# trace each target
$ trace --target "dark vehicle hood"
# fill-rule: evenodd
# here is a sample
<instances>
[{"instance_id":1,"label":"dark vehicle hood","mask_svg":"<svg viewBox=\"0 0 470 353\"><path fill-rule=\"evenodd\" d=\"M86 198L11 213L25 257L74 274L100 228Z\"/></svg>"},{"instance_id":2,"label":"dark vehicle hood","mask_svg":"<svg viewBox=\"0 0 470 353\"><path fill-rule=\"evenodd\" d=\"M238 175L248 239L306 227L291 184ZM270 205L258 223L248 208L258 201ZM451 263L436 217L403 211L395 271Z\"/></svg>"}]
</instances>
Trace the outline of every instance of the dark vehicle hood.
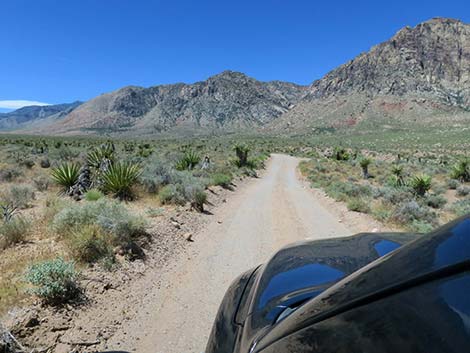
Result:
<instances>
[{"instance_id":1,"label":"dark vehicle hood","mask_svg":"<svg viewBox=\"0 0 470 353\"><path fill-rule=\"evenodd\" d=\"M280 250L264 265L259 268L253 278L253 284L248 295L251 300L246 306L246 313L243 320L244 332L243 337L244 345L251 341L273 325L286 308L295 307L317 296L339 281L382 256L417 238L418 234L398 233L363 233L351 237L328 239L295 243Z\"/></svg>"},{"instance_id":2,"label":"dark vehicle hood","mask_svg":"<svg viewBox=\"0 0 470 353\"><path fill-rule=\"evenodd\" d=\"M257 328L256 339L256 352L275 341L303 328L339 314L357 306L361 306L424 282L445 276L469 267L470 261L470 214L446 225L431 233L425 235L391 253L377 259L381 248L389 243L384 242L406 243L414 235L374 234L363 234L354 238L337 239L346 243L336 249L340 252L335 256L334 239L330 249L327 243L312 242L309 247L317 250L308 250L307 244L298 245L281 250L266 266L259 278L258 290L255 295L249 322L254 333ZM275 307L283 304L288 295L289 281L275 280L276 276L313 263L324 266L332 269L319 273L324 282L313 285L312 290L319 289L308 299L312 299L276 325L260 330L261 318L268 316ZM275 296L269 303L264 300L266 288L270 288L270 283L277 283L282 286L283 295ZM298 285L290 288L295 293ZM339 276L340 271L345 275ZM316 276L313 270L311 275ZM343 278L352 273L349 277Z\"/></svg>"}]
</instances>

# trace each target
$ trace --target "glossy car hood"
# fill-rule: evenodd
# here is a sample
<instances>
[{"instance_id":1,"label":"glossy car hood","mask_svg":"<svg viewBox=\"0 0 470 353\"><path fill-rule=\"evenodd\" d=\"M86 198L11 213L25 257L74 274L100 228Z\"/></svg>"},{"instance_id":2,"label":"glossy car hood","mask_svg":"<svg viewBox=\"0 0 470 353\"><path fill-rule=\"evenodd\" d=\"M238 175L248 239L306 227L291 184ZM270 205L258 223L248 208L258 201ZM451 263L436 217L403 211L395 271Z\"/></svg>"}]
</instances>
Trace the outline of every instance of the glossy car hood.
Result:
<instances>
[{"instance_id":1,"label":"glossy car hood","mask_svg":"<svg viewBox=\"0 0 470 353\"><path fill-rule=\"evenodd\" d=\"M363 233L351 237L328 239L295 243L280 250L264 265L258 271L252 291L248 314L244 327L244 338L249 339L271 326L287 307L294 307L318 295L342 279L380 257L415 239L418 234L392 233Z\"/></svg>"},{"instance_id":2,"label":"glossy car hood","mask_svg":"<svg viewBox=\"0 0 470 353\"><path fill-rule=\"evenodd\" d=\"M422 281L428 280L433 276L445 275L448 271L459 271L459 267L470 265L470 215L461 218L431 233L427 234L389 254L374 261L348 277L333 285L274 326L256 346L257 351L277 340L305 327L348 310L352 307L363 305L369 302L415 285ZM363 247L351 248L351 254L358 255L358 262L367 262L368 258ZM326 265L351 273L339 264L329 263ZM369 243L376 249L381 240L370 238ZM396 240L393 235L386 235L382 240ZM367 238L373 235L362 235ZM354 266L348 269L354 270ZM384 235L375 235L379 237Z\"/></svg>"}]
</instances>

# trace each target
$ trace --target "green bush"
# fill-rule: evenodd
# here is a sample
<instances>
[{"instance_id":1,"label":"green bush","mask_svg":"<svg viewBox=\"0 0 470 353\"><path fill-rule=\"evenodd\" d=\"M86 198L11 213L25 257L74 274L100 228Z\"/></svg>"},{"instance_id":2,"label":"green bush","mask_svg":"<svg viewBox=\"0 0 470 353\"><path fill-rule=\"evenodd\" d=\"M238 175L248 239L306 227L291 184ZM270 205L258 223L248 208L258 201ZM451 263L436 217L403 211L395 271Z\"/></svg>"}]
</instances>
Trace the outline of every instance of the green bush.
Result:
<instances>
[{"instance_id":1,"label":"green bush","mask_svg":"<svg viewBox=\"0 0 470 353\"><path fill-rule=\"evenodd\" d=\"M199 212L203 212L204 210L204 206L207 202L207 195L201 187L197 186L190 186L192 187L188 187L185 191L186 198L190 201L191 205L191 207L198 211Z\"/></svg>"},{"instance_id":2,"label":"green bush","mask_svg":"<svg viewBox=\"0 0 470 353\"><path fill-rule=\"evenodd\" d=\"M220 187L226 188L230 188L231 186L232 180L232 176L231 176L227 174L219 173L217 173L212 176L212 181L213 185L222 186Z\"/></svg>"},{"instance_id":3,"label":"green bush","mask_svg":"<svg viewBox=\"0 0 470 353\"><path fill-rule=\"evenodd\" d=\"M434 228L435 227L431 224L425 221L413 220L410 226L409 225L410 230L419 233L426 233L431 232Z\"/></svg>"},{"instance_id":4,"label":"green bush","mask_svg":"<svg viewBox=\"0 0 470 353\"><path fill-rule=\"evenodd\" d=\"M68 237L76 230L88 225L98 225L106 233L110 234L113 245L124 245L130 242L134 238L145 233L146 224L142 218L129 213L125 206L117 201L109 200L103 198L95 202L86 203L82 205L75 204L60 211L54 218L52 224L52 228L58 235Z\"/></svg>"},{"instance_id":5,"label":"green bush","mask_svg":"<svg viewBox=\"0 0 470 353\"><path fill-rule=\"evenodd\" d=\"M75 185L78 179L80 170L80 166L75 163L64 163L57 167L52 169L51 175L53 180L62 187L62 192L66 192L74 185Z\"/></svg>"},{"instance_id":6,"label":"green bush","mask_svg":"<svg viewBox=\"0 0 470 353\"><path fill-rule=\"evenodd\" d=\"M132 190L133 185L137 182L142 170L140 165L132 163L121 163L117 162L110 166L108 170L103 173L102 178L102 183L101 188L106 193L110 193L121 200L132 200L134 196Z\"/></svg>"},{"instance_id":7,"label":"green bush","mask_svg":"<svg viewBox=\"0 0 470 353\"><path fill-rule=\"evenodd\" d=\"M184 205L186 201L186 199L182 185L179 185L169 184L160 189L158 196L162 204L173 204Z\"/></svg>"},{"instance_id":8,"label":"green bush","mask_svg":"<svg viewBox=\"0 0 470 353\"><path fill-rule=\"evenodd\" d=\"M27 269L25 276L26 281L33 286L34 286L31 292L41 298L46 302L50 304L60 304L76 298L80 291L77 282L78 273L76 272L74 263L65 261L61 258L57 258L55 259L34 264Z\"/></svg>"},{"instance_id":9,"label":"green bush","mask_svg":"<svg viewBox=\"0 0 470 353\"><path fill-rule=\"evenodd\" d=\"M369 213L370 211L369 203L365 200L360 198L351 198L347 203L347 208L352 211L364 213Z\"/></svg>"},{"instance_id":10,"label":"green bush","mask_svg":"<svg viewBox=\"0 0 470 353\"><path fill-rule=\"evenodd\" d=\"M461 216L465 215L470 214L470 199L466 198L468 199L460 200L452 204L451 209L457 216Z\"/></svg>"},{"instance_id":11,"label":"green bush","mask_svg":"<svg viewBox=\"0 0 470 353\"><path fill-rule=\"evenodd\" d=\"M442 208L447 202L447 200L443 197L440 195L428 195L425 200L425 202L428 206L433 208L436 209Z\"/></svg>"},{"instance_id":12,"label":"green bush","mask_svg":"<svg viewBox=\"0 0 470 353\"><path fill-rule=\"evenodd\" d=\"M408 226L414 221L422 221L426 222L430 224L436 224L436 217L435 213L431 211L428 207L420 205L415 200L411 200L400 204L395 208L391 217L393 221L400 223L404 225Z\"/></svg>"},{"instance_id":13,"label":"green bush","mask_svg":"<svg viewBox=\"0 0 470 353\"><path fill-rule=\"evenodd\" d=\"M460 184L461 183L457 180L453 179L449 179L447 183L449 189L453 190L457 189L457 188Z\"/></svg>"},{"instance_id":14,"label":"green bush","mask_svg":"<svg viewBox=\"0 0 470 353\"><path fill-rule=\"evenodd\" d=\"M5 221L0 223L0 248L5 248L14 244L24 241L31 229L31 222L25 218L21 217L12 217L9 221Z\"/></svg>"},{"instance_id":15,"label":"green bush","mask_svg":"<svg viewBox=\"0 0 470 353\"><path fill-rule=\"evenodd\" d=\"M47 178L43 176L39 176L39 177L33 179L34 184L37 190L40 191L47 191L49 186L49 178Z\"/></svg>"},{"instance_id":16,"label":"green bush","mask_svg":"<svg viewBox=\"0 0 470 353\"><path fill-rule=\"evenodd\" d=\"M460 185L456 190L456 195L459 196L466 196L470 194L470 187L464 185Z\"/></svg>"},{"instance_id":17,"label":"green bush","mask_svg":"<svg viewBox=\"0 0 470 353\"><path fill-rule=\"evenodd\" d=\"M81 262L89 263L93 263L106 257L114 258L112 244L112 240L109 234L103 232L102 228L98 225L85 225L85 226L75 229L67 240L67 244L70 252L72 254L73 258Z\"/></svg>"},{"instance_id":18,"label":"green bush","mask_svg":"<svg viewBox=\"0 0 470 353\"><path fill-rule=\"evenodd\" d=\"M22 175L22 173L19 169L12 167L8 167L6 168L2 168L0 171L0 181L6 182L10 182L15 180L17 178Z\"/></svg>"},{"instance_id":19,"label":"green bush","mask_svg":"<svg viewBox=\"0 0 470 353\"><path fill-rule=\"evenodd\" d=\"M100 199L104 196L99 190L95 189L90 189L92 190L88 190L85 194L85 200L90 201L96 201Z\"/></svg>"},{"instance_id":20,"label":"green bush","mask_svg":"<svg viewBox=\"0 0 470 353\"><path fill-rule=\"evenodd\" d=\"M11 187L8 191L4 193L2 198L5 203L13 205L18 208L23 209L31 207L33 200L35 200L35 193L33 189L30 185L15 185Z\"/></svg>"}]
</instances>

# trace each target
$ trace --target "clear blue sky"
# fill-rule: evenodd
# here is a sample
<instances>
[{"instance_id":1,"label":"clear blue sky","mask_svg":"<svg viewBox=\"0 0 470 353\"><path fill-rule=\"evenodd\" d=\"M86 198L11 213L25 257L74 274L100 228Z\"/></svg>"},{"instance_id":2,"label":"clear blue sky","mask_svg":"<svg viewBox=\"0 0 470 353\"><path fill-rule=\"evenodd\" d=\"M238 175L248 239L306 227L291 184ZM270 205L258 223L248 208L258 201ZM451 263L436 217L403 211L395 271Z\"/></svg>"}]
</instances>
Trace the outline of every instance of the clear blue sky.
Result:
<instances>
[{"instance_id":1,"label":"clear blue sky","mask_svg":"<svg viewBox=\"0 0 470 353\"><path fill-rule=\"evenodd\" d=\"M387 39L403 26L415 24L436 16L457 18L470 23L470 0L389 1L313 0L232 0L183 0L149 1L135 0L1 0L0 5L0 100L30 100L49 103L56 103L90 99L99 94L130 84L148 86L165 83L198 81L227 69L241 71L260 80L283 80L307 84L374 45Z\"/></svg>"}]
</instances>

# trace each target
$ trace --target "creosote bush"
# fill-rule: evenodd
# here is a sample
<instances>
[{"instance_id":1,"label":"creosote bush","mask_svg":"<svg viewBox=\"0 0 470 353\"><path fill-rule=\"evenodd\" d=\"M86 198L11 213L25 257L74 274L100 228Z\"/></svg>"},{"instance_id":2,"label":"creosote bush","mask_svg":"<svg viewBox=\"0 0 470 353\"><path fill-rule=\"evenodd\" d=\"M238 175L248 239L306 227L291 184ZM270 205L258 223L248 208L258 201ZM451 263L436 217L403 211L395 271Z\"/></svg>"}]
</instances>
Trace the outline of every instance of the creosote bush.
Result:
<instances>
[{"instance_id":1,"label":"creosote bush","mask_svg":"<svg viewBox=\"0 0 470 353\"><path fill-rule=\"evenodd\" d=\"M52 225L52 229L61 237L66 239L71 237L82 228L88 226L95 225L101 228L102 232L108 234L110 243L114 246L126 247L141 235L145 234L146 223L141 217L131 214L124 205L117 201L104 199L93 202L87 202L83 204L75 204L60 211L54 218Z\"/></svg>"},{"instance_id":2,"label":"creosote bush","mask_svg":"<svg viewBox=\"0 0 470 353\"><path fill-rule=\"evenodd\" d=\"M212 176L212 181L213 185L222 186L220 187L226 188L230 188L231 186L232 180L232 176L227 174L219 173L217 173Z\"/></svg>"},{"instance_id":3,"label":"creosote bush","mask_svg":"<svg viewBox=\"0 0 470 353\"><path fill-rule=\"evenodd\" d=\"M112 243L112 235L103 231L103 230L99 225L91 224L73 230L67 240L67 245L73 258L81 262L89 263L93 263L105 258L115 259L114 258Z\"/></svg>"},{"instance_id":4,"label":"creosote bush","mask_svg":"<svg viewBox=\"0 0 470 353\"><path fill-rule=\"evenodd\" d=\"M17 243L24 241L31 229L31 222L27 219L23 217L18 216L14 216L8 221L0 221L0 249L5 248Z\"/></svg>"},{"instance_id":5,"label":"creosote bush","mask_svg":"<svg viewBox=\"0 0 470 353\"><path fill-rule=\"evenodd\" d=\"M57 259L37 263L29 267L26 272L25 278L28 283L34 287L30 291L39 297L49 304L55 305L64 303L76 298L80 292L77 281L78 275L73 262L68 262L61 258L55 258Z\"/></svg>"},{"instance_id":6,"label":"creosote bush","mask_svg":"<svg viewBox=\"0 0 470 353\"><path fill-rule=\"evenodd\" d=\"M347 208L352 211L364 213L369 213L370 209L368 201L365 200L360 198L351 198L347 203Z\"/></svg>"},{"instance_id":7,"label":"creosote bush","mask_svg":"<svg viewBox=\"0 0 470 353\"><path fill-rule=\"evenodd\" d=\"M30 185L24 184L15 185L11 186L9 190L3 193L2 200L6 203L13 205L18 208L23 209L31 207L33 200L35 200L35 193L33 189Z\"/></svg>"}]
</instances>

